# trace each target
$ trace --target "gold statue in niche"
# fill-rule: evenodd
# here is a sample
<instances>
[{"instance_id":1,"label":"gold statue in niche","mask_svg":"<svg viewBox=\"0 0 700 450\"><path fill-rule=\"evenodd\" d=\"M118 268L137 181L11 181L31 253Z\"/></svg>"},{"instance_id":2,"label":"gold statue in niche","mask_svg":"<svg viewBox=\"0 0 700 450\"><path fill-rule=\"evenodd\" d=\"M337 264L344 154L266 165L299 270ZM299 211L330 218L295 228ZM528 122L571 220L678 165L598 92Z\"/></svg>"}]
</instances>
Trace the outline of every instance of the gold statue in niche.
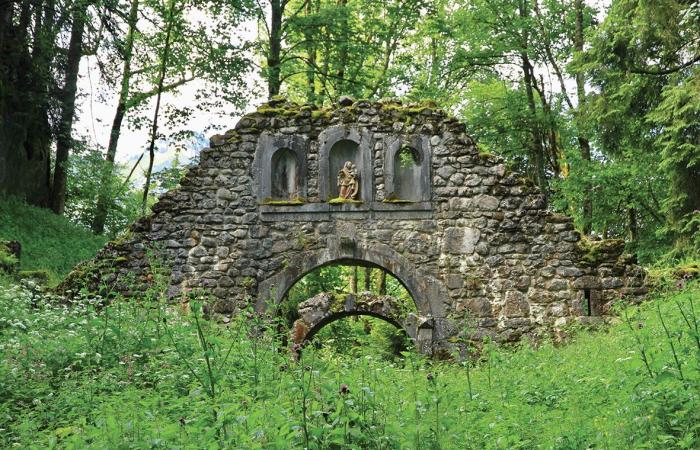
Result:
<instances>
[{"instance_id":1,"label":"gold statue in niche","mask_svg":"<svg viewBox=\"0 0 700 450\"><path fill-rule=\"evenodd\" d=\"M339 189L339 198L350 200L357 200L359 189L359 183L356 165L350 161L346 161L342 169L338 172L337 185Z\"/></svg>"}]
</instances>

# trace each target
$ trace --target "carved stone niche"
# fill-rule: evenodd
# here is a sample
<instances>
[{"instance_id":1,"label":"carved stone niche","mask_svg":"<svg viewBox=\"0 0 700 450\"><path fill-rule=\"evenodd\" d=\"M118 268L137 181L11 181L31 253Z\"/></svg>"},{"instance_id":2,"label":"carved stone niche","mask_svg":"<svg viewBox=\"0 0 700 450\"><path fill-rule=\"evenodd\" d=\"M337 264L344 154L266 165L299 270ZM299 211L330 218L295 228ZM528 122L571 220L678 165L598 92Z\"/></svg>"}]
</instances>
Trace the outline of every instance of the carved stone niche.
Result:
<instances>
[{"instance_id":1,"label":"carved stone niche","mask_svg":"<svg viewBox=\"0 0 700 450\"><path fill-rule=\"evenodd\" d=\"M371 156L372 140L368 132L364 130L360 132L356 127L335 126L325 130L319 135L320 146L319 151L319 196L322 201L329 201L339 196L339 189L337 183L338 174L346 162L350 161L356 166L359 184L359 194L356 199L367 203L372 200L372 190L373 182L371 168Z\"/></svg>"},{"instance_id":2,"label":"carved stone niche","mask_svg":"<svg viewBox=\"0 0 700 450\"><path fill-rule=\"evenodd\" d=\"M427 136L412 136L404 139L398 137L389 141L385 151L384 161L385 193L385 201L399 201L422 202L430 201L431 195L430 175L431 161L430 145Z\"/></svg>"},{"instance_id":3,"label":"carved stone niche","mask_svg":"<svg viewBox=\"0 0 700 450\"><path fill-rule=\"evenodd\" d=\"M259 139L254 161L255 175L254 181L260 202L273 201L293 201L297 199L305 199L307 195L307 161L308 141L306 137L294 135L272 135L265 132Z\"/></svg>"}]
</instances>

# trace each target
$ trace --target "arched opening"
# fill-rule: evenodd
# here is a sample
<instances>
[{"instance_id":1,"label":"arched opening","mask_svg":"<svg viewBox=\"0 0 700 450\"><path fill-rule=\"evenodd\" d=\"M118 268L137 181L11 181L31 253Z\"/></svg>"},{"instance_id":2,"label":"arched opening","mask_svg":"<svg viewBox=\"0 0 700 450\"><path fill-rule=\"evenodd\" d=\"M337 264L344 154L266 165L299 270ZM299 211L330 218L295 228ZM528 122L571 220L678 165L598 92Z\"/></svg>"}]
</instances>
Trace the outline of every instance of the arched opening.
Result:
<instances>
[{"instance_id":1,"label":"arched opening","mask_svg":"<svg viewBox=\"0 0 700 450\"><path fill-rule=\"evenodd\" d=\"M394 154L394 188L393 197L397 200L420 201L422 197L421 186L421 170L422 156L419 150L413 147L408 146L404 146Z\"/></svg>"},{"instance_id":2,"label":"arched opening","mask_svg":"<svg viewBox=\"0 0 700 450\"><path fill-rule=\"evenodd\" d=\"M329 154L329 166L330 168L328 180L329 184L328 189L329 194L329 199L334 199L339 197L341 189L339 185L339 175L348 161L353 164L357 175L356 179L358 183L362 183L360 172L361 163L360 159L359 144L351 140L344 139L337 142L331 147ZM358 190L355 200L360 200L360 191Z\"/></svg>"},{"instance_id":3,"label":"arched opening","mask_svg":"<svg viewBox=\"0 0 700 450\"><path fill-rule=\"evenodd\" d=\"M282 148L275 151L271 159L271 196L273 200L292 200L300 196L300 185L299 166L296 153L287 148Z\"/></svg>"},{"instance_id":4,"label":"arched opening","mask_svg":"<svg viewBox=\"0 0 700 450\"><path fill-rule=\"evenodd\" d=\"M402 325L393 320L383 316L365 313L360 314L351 314L334 316L318 326L307 334L307 344L327 353L347 355L354 357L369 357L387 360L395 360L401 357L403 352L410 350L413 346L413 342Z\"/></svg>"},{"instance_id":5,"label":"arched opening","mask_svg":"<svg viewBox=\"0 0 700 450\"><path fill-rule=\"evenodd\" d=\"M443 282L410 261L387 245L380 242L373 242L371 246L342 237L329 240L327 246L319 249L300 252L293 256L295 264L284 264L258 283L255 307L257 312L279 317L290 304L284 301L289 299L292 288L309 273L315 270L330 266L341 264L383 269L395 278L397 283L407 291L412 301L409 306L415 306L417 311L415 316L409 317L410 323L404 327L415 342L416 350L421 353L431 355L434 350L434 329L444 323L448 296L447 290Z\"/></svg>"},{"instance_id":6,"label":"arched opening","mask_svg":"<svg viewBox=\"0 0 700 450\"><path fill-rule=\"evenodd\" d=\"M390 359L397 357L413 343L408 337L415 338L415 331L411 326L411 318L417 317L417 308L409 292L398 279L384 269L361 261L350 264L337 263L316 268L303 276L292 285L280 304L279 312L284 318L291 331L291 342L304 346L313 340L315 347L346 354L375 353L383 358Z\"/></svg>"}]
</instances>

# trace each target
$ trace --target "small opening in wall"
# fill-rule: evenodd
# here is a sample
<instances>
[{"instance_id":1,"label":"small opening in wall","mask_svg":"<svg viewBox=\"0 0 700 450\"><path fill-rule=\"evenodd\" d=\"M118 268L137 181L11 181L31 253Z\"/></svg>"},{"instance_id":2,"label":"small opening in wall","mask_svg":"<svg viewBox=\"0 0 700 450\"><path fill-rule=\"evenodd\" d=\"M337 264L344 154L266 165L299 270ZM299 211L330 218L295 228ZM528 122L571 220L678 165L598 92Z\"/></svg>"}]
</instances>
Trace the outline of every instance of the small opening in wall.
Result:
<instances>
[{"instance_id":1,"label":"small opening in wall","mask_svg":"<svg viewBox=\"0 0 700 450\"><path fill-rule=\"evenodd\" d=\"M585 287L584 292L584 309L587 317L588 316L592 316L593 314L591 299L591 289Z\"/></svg>"},{"instance_id":2,"label":"small opening in wall","mask_svg":"<svg viewBox=\"0 0 700 450\"><path fill-rule=\"evenodd\" d=\"M421 194L421 154L417 149L408 146L404 146L395 154L394 161L394 195L397 199L415 201L420 200Z\"/></svg>"},{"instance_id":3,"label":"small opening in wall","mask_svg":"<svg viewBox=\"0 0 700 450\"><path fill-rule=\"evenodd\" d=\"M299 196L299 181L297 156L291 149L283 148L278 150L273 154L271 162L271 195L274 200L291 200Z\"/></svg>"}]
</instances>

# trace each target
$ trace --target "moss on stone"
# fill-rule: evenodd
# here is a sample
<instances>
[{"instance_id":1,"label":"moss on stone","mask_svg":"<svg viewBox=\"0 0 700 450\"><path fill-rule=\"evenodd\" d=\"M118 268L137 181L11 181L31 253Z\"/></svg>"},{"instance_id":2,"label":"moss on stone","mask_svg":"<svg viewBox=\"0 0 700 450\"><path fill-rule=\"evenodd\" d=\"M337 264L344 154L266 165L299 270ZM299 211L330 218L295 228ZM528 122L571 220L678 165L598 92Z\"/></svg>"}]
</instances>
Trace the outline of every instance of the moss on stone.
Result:
<instances>
[{"instance_id":1,"label":"moss on stone","mask_svg":"<svg viewBox=\"0 0 700 450\"><path fill-rule=\"evenodd\" d=\"M344 198L340 197L335 198L328 201L329 204L362 204L363 202L359 200L349 199Z\"/></svg>"},{"instance_id":2,"label":"moss on stone","mask_svg":"<svg viewBox=\"0 0 700 450\"><path fill-rule=\"evenodd\" d=\"M274 107L264 104L259 107L256 112L264 116L270 117L275 116L283 115L286 111L284 108Z\"/></svg>"},{"instance_id":3,"label":"moss on stone","mask_svg":"<svg viewBox=\"0 0 700 450\"><path fill-rule=\"evenodd\" d=\"M576 245L580 253L582 262L591 265L597 264L604 259L613 256L617 256L622 253L624 246L624 240L620 239L608 239L597 241L592 240L584 236L583 235Z\"/></svg>"},{"instance_id":4,"label":"moss on stone","mask_svg":"<svg viewBox=\"0 0 700 450\"><path fill-rule=\"evenodd\" d=\"M675 278L681 279L683 278L688 279L692 279L700 277L700 264L696 263L690 264L683 264L678 266L673 270L673 274Z\"/></svg>"},{"instance_id":5,"label":"moss on stone","mask_svg":"<svg viewBox=\"0 0 700 450\"><path fill-rule=\"evenodd\" d=\"M273 105L281 104L283 103L287 103L287 99L285 96L281 95L274 95L269 99L268 104Z\"/></svg>"},{"instance_id":6,"label":"moss on stone","mask_svg":"<svg viewBox=\"0 0 700 450\"><path fill-rule=\"evenodd\" d=\"M5 244L0 243L0 267L11 267L17 265L19 262L15 256Z\"/></svg>"},{"instance_id":7,"label":"moss on stone","mask_svg":"<svg viewBox=\"0 0 700 450\"><path fill-rule=\"evenodd\" d=\"M523 176L518 176L517 179L518 183L524 186L530 187L534 187L537 186L535 180L529 176L525 175L521 175Z\"/></svg>"},{"instance_id":8,"label":"moss on stone","mask_svg":"<svg viewBox=\"0 0 700 450\"><path fill-rule=\"evenodd\" d=\"M296 197L293 199L273 199L268 197L262 200L261 204L265 205L282 206L293 206L302 205L306 203L304 199L300 197Z\"/></svg>"},{"instance_id":9,"label":"moss on stone","mask_svg":"<svg viewBox=\"0 0 700 450\"><path fill-rule=\"evenodd\" d=\"M48 270L42 269L37 270L23 270L18 273L19 278L24 279L30 279L42 283L46 283L50 280L51 276Z\"/></svg>"},{"instance_id":10,"label":"moss on stone","mask_svg":"<svg viewBox=\"0 0 700 450\"><path fill-rule=\"evenodd\" d=\"M311 116L312 120L317 120L322 119L327 120L331 118L333 114L329 111L324 109L318 109L320 110L315 110L311 112Z\"/></svg>"},{"instance_id":11,"label":"moss on stone","mask_svg":"<svg viewBox=\"0 0 700 450\"><path fill-rule=\"evenodd\" d=\"M495 158L495 155L489 151L481 148L478 151L478 156L480 159L487 160Z\"/></svg>"}]
</instances>

